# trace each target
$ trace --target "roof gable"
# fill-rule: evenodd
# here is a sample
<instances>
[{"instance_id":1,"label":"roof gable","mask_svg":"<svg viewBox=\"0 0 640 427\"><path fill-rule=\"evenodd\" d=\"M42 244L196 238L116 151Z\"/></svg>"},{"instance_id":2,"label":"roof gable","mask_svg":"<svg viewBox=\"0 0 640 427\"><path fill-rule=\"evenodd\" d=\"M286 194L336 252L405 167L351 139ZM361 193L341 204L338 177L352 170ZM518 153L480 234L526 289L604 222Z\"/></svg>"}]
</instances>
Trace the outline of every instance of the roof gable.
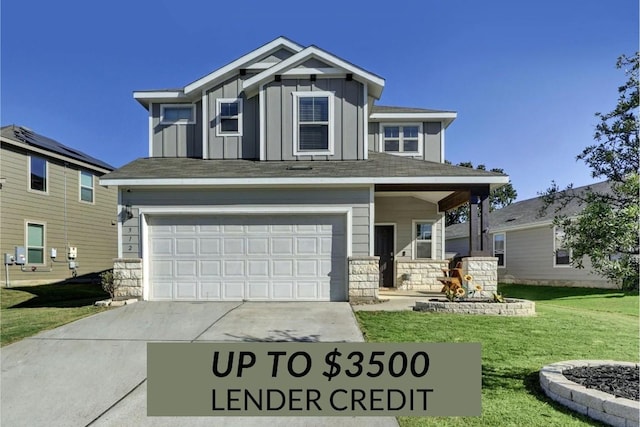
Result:
<instances>
[{"instance_id":1,"label":"roof gable","mask_svg":"<svg viewBox=\"0 0 640 427\"><path fill-rule=\"evenodd\" d=\"M259 86L275 78L276 75L285 73L293 70L300 65L307 63L312 60L315 60L335 68L344 73L352 74L354 79L360 81L368 86L368 94L376 99L380 98L385 83L384 79L317 47L312 45L304 49L287 59L275 65L248 79L243 82L243 88L249 97L258 92Z\"/></svg>"}]
</instances>

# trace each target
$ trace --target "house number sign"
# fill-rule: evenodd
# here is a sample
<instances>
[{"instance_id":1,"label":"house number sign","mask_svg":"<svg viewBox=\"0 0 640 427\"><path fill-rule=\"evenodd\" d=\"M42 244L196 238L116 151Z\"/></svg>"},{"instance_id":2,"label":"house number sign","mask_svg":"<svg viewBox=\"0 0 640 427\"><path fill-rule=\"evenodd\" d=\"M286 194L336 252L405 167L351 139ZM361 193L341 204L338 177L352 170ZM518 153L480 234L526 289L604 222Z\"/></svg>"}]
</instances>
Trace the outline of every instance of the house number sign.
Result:
<instances>
[{"instance_id":1,"label":"house number sign","mask_svg":"<svg viewBox=\"0 0 640 427\"><path fill-rule=\"evenodd\" d=\"M265 343L147 343L147 408L149 416L394 416L402 415L423 416L481 416L481 347L479 343Z\"/></svg>"}]
</instances>

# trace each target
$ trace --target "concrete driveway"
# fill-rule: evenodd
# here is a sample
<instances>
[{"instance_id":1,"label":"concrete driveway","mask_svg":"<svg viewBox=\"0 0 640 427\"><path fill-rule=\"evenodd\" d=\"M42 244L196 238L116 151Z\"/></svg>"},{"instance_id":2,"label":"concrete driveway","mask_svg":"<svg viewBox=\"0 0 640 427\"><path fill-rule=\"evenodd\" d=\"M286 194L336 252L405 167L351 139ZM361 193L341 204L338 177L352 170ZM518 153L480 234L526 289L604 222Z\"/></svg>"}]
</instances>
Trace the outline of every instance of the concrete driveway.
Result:
<instances>
[{"instance_id":1,"label":"concrete driveway","mask_svg":"<svg viewBox=\"0 0 640 427\"><path fill-rule=\"evenodd\" d=\"M267 422L272 426L328 425L359 426L398 426L394 417L146 417L146 342L241 341L361 342L363 339L349 303L299 303L257 302L235 303L139 302L92 316L4 347L1 352L1 425L58 426L262 426Z\"/></svg>"}]
</instances>

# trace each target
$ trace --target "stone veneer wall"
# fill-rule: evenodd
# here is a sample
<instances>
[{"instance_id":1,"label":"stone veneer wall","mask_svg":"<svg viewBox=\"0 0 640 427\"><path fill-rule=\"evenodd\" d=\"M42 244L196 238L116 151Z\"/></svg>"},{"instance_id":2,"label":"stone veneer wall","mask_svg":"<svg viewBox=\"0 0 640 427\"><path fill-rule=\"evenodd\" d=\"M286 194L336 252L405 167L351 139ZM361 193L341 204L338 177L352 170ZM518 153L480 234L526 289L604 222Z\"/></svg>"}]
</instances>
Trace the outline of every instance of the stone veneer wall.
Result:
<instances>
[{"instance_id":1,"label":"stone veneer wall","mask_svg":"<svg viewBox=\"0 0 640 427\"><path fill-rule=\"evenodd\" d=\"M497 292L497 266L498 258L494 257L466 257L462 259L462 268L463 276L469 274L474 278L470 283L465 283L463 284L471 289L476 285L481 285L484 291L490 293Z\"/></svg>"},{"instance_id":2,"label":"stone veneer wall","mask_svg":"<svg viewBox=\"0 0 640 427\"><path fill-rule=\"evenodd\" d=\"M138 258L116 258L114 261L114 275L119 274L121 278L121 283L115 293L115 298L120 299L135 298L142 299L143 294L142 283L143 272L142 267L142 259Z\"/></svg>"},{"instance_id":3,"label":"stone veneer wall","mask_svg":"<svg viewBox=\"0 0 640 427\"><path fill-rule=\"evenodd\" d=\"M396 287L401 290L418 290L438 292L442 289L443 284L436 279L444 276L442 269L449 267L449 261L445 260L404 260L400 257L396 262Z\"/></svg>"},{"instance_id":4,"label":"stone veneer wall","mask_svg":"<svg viewBox=\"0 0 640 427\"><path fill-rule=\"evenodd\" d=\"M350 301L367 300L377 300L380 280L379 271L379 256L355 256L348 259L348 288Z\"/></svg>"}]
</instances>

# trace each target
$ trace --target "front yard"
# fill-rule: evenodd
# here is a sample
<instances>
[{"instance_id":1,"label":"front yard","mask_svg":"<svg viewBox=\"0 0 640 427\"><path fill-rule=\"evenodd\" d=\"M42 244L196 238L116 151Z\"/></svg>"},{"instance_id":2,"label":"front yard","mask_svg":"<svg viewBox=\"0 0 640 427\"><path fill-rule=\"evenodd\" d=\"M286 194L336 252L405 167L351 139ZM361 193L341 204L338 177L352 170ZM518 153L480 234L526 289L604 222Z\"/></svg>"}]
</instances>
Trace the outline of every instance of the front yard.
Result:
<instances>
[{"instance_id":1,"label":"front yard","mask_svg":"<svg viewBox=\"0 0 640 427\"><path fill-rule=\"evenodd\" d=\"M508 297L532 299L536 302L537 317L516 318L409 312L355 312L368 342L480 342L482 346L482 368L483 374L482 417L426 418L400 417L401 426L579 426L600 424L567 409L546 398L539 387L538 372L543 365L570 359L609 359L637 362L639 353L639 296L613 291L577 288L532 287L513 285L503 285L498 289ZM455 377L455 367L451 366L452 377Z\"/></svg>"},{"instance_id":2,"label":"front yard","mask_svg":"<svg viewBox=\"0 0 640 427\"><path fill-rule=\"evenodd\" d=\"M102 308L93 306L95 302L108 296L102 289L100 285L90 284L55 284L49 285L9 288L0 288L0 309L1 347L11 343L36 334L41 331L51 329L73 321L106 310Z\"/></svg>"}]
</instances>

